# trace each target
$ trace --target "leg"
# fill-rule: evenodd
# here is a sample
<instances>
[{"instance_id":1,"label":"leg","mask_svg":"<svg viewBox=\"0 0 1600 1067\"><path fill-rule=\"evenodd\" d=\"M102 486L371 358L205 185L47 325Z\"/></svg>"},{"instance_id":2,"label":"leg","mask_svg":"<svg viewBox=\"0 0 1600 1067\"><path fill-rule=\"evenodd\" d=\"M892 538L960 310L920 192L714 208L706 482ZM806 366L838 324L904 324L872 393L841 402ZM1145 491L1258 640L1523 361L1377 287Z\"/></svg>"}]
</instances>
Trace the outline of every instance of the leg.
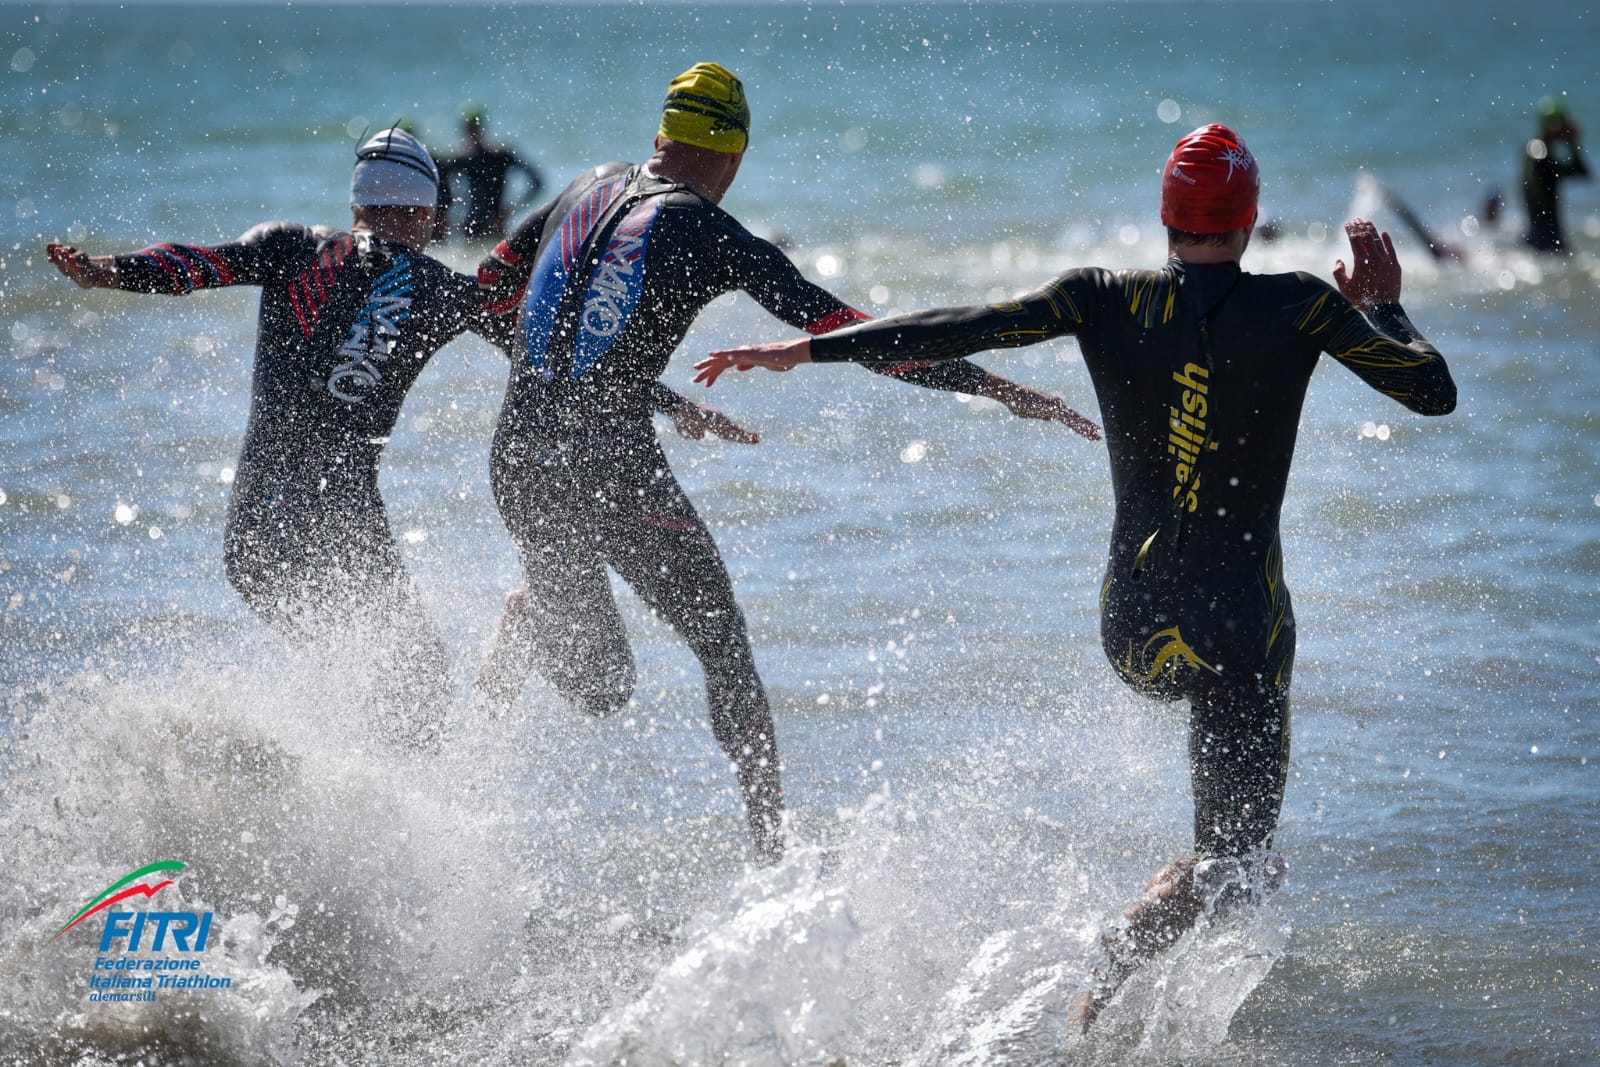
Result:
<instances>
[{"instance_id":1,"label":"leg","mask_svg":"<svg viewBox=\"0 0 1600 1067\"><path fill-rule=\"evenodd\" d=\"M1205 914L1253 897L1247 880L1258 875L1270 886L1281 873L1282 865L1270 860L1259 870L1249 862L1270 844L1282 801L1289 746L1288 694L1294 647L1294 620L1284 604L1281 629L1271 642L1264 638L1275 612L1264 596L1262 643L1269 648L1268 666L1240 681L1205 665L1210 647L1187 662L1176 656L1164 666L1148 661L1152 631L1170 624L1162 617L1155 626L1144 622L1143 603L1102 595L1102 639L1108 657L1126 682L1143 693L1162 699L1188 698L1191 704L1189 751L1195 809L1194 828L1196 855L1175 861L1155 874L1140 898L1101 939L1107 961L1069 1006L1070 1016L1086 1031L1123 983L1138 968L1173 945ZM1176 627L1154 635L1169 638L1164 648L1187 649ZM1202 622L1182 627L1182 632L1211 636Z\"/></svg>"},{"instance_id":2,"label":"leg","mask_svg":"<svg viewBox=\"0 0 1600 1067\"><path fill-rule=\"evenodd\" d=\"M1197 695L1191 706L1189 756L1195 805L1194 835L1197 852L1211 857L1245 857L1269 847L1282 804L1290 745L1290 722L1287 678L1282 683L1251 680L1240 691L1218 685L1215 692Z\"/></svg>"},{"instance_id":3,"label":"leg","mask_svg":"<svg viewBox=\"0 0 1600 1067\"><path fill-rule=\"evenodd\" d=\"M1221 912L1255 897L1250 882L1258 878L1273 887L1283 868L1276 861L1252 862L1269 847L1281 805L1289 745L1287 671L1283 685L1261 685L1253 679L1239 692L1221 683L1204 685L1191 698L1190 760L1195 802L1195 839L1198 854L1167 865L1153 877L1139 900L1123 914L1123 922L1101 936L1108 961L1090 988L1079 993L1071 1005L1072 1017L1086 1030L1121 985L1138 968L1173 945L1208 911Z\"/></svg>"},{"instance_id":4,"label":"leg","mask_svg":"<svg viewBox=\"0 0 1600 1067\"><path fill-rule=\"evenodd\" d=\"M645 497L645 511L616 515L616 535L608 557L636 592L684 638L704 668L712 729L720 748L734 765L747 811L747 822L761 863L772 863L781 858L783 801L774 725L750 645L744 617L735 600L731 580L714 542L663 461Z\"/></svg>"},{"instance_id":5,"label":"leg","mask_svg":"<svg viewBox=\"0 0 1600 1067\"><path fill-rule=\"evenodd\" d=\"M505 710L519 694L529 671L536 668L568 701L589 714L607 716L625 705L633 692L635 673L631 651L610 587L597 522L559 460L527 464L514 479L496 470L496 497L523 564L525 587L508 594L495 637L475 680L478 693L494 708Z\"/></svg>"},{"instance_id":6,"label":"leg","mask_svg":"<svg viewBox=\"0 0 1600 1067\"><path fill-rule=\"evenodd\" d=\"M508 593L493 643L479 670L475 687L492 708L503 713L520 693L529 671L535 668L571 705L595 717L607 717L627 704L635 685L634 661L602 560L586 553L560 551L548 543L538 548L519 538L524 564L525 588Z\"/></svg>"}]
</instances>

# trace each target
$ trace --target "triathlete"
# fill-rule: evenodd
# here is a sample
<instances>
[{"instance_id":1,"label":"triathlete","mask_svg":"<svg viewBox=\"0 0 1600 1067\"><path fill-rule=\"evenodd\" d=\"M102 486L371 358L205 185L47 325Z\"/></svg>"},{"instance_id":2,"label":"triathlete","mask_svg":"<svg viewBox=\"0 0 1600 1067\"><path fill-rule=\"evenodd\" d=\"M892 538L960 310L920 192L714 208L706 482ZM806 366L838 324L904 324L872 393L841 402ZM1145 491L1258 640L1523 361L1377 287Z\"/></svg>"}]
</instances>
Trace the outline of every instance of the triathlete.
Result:
<instances>
[{"instance_id":1,"label":"triathlete","mask_svg":"<svg viewBox=\"0 0 1600 1067\"><path fill-rule=\"evenodd\" d=\"M729 367L785 370L802 362L944 359L1073 334L1081 347L1105 420L1115 504L1114 527L1101 595L1103 649L1123 681L1153 697L1191 702L1189 752L1195 807L1195 856L1166 867L1105 941L1110 957L1096 985L1074 1007L1087 1027L1129 972L1172 943L1196 920L1211 884L1270 879L1277 862L1261 865L1278 819L1289 749L1289 687L1296 635L1279 540L1279 522L1303 399L1320 353L1327 352L1377 390L1424 415L1448 414L1457 394L1444 360L1415 330L1398 304L1401 272L1389 237L1361 219L1347 225L1355 268L1335 267L1337 290L1308 273L1252 275L1239 268L1256 216L1259 171L1244 143L1227 127L1213 124L1180 139L1163 170L1161 217L1169 232L1169 261L1161 270L1072 269L1014 302L912 313L853 327L826 337L716 352L696 366L707 385Z\"/></svg>"},{"instance_id":2,"label":"triathlete","mask_svg":"<svg viewBox=\"0 0 1600 1067\"><path fill-rule=\"evenodd\" d=\"M525 184L518 203L535 204L544 182L538 170L508 147L487 142L484 131L485 114L481 107L470 106L463 111L462 128L465 147L461 154L440 161L443 184L442 210L447 212L454 202L465 202L459 230L469 238L499 238L505 234L510 209L505 202L506 187L512 174L520 173Z\"/></svg>"},{"instance_id":3,"label":"triathlete","mask_svg":"<svg viewBox=\"0 0 1600 1067\"><path fill-rule=\"evenodd\" d=\"M1557 98L1548 97L1540 101L1540 132L1522 146L1522 185L1528 220L1525 242L1535 250L1557 252L1567 250L1560 219L1559 200L1559 184L1568 177L1588 177L1590 172L1579 144L1579 131Z\"/></svg>"},{"instance_id":4,"label":"triathlete","mask_svg":"<svg viewBox=\"0 0 1600 1067\"><path fill-rule=\"evenodd\" d=\"M440 635L418 600L393 537L379 491L377 467L407 391L434 352L467 328L488 334L491 324L475 281L422 254L431 234L438 179L434 161L414 137L396 128L376 135L359 148L351 182L352 224L348 232L277 222L260 224L232 243L205 246L161 243L127 255L93 256L53 242L46 247L51 262L79 286L176 295L239 284L262 287L250 413L229 501L223 556L230 582L253 611L298 644L319 650L336 669L361 661L399 721L384 724L398 738L426 744L439 729L447 688L447 662ZM723 432L724 419L686 423L686 433ZM714 416L669 394L665 401Z\"/></svg>"},{"instance_id":5,"label":"triathlete","mask_svg":"<svg viewBox=\"0 0 1600 1067\"><path fill-rule=\"evenodd\" d=\"M509 596L499 633L479 676L479 690L493 707L511 703L535 667L573 704L598 717L626 706L635 685L635 664L606 573L612 568L684 638L704 668L713 735L736 769L759 859L769 863L781 854L782 793L772 718L727 571L709 532L679 485L649 427L647 394L701 309L723 293L743 289L775 316L796 327L819 333L865 317L804 278L775 246L752 235L718 205L738 170L748 141L749 113L741 81L717 64L698 64L671 82L652 156L647 164L607 163L578 177L554 200L521 224L479 267L492 311L519 316L518 346L492 453L492 481L501 513L520 551L527 587ZM961 362L946 365L900 364L888 372L916 384L997 398L1019 415L1065 421L1086 434L1097 429L1059 401Z\"/></svg>"}]
</instances>

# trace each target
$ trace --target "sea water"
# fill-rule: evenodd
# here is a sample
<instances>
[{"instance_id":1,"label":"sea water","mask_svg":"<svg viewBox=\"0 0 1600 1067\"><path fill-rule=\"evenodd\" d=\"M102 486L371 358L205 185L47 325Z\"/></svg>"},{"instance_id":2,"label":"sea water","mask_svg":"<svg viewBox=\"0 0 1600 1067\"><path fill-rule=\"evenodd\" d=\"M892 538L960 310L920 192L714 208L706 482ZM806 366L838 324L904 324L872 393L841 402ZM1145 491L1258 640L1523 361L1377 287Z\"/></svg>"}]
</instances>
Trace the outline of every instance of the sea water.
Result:
<instances>
[{"instance_id":1,"label":"sea water","mask_svg":"<svg viewBox=\"0 0 1600 1067\"><path fill-rule=\"evenodd\" d=\"M1560 92L1579 127L1600 122L1600 28L1581 5L984 4L0 5L0 861L0 1063L483 1064L1588 1063L1600 1057L1600 734L1600 198L1588 182L1563 187L1571 256L1538 257L1521 248L1516 164L1541 95ZM575 716L537 679L506 719L473 707L468 682L518 565L488 492L487 452L506 372L502 356L472 337L444 348L416 385L385 456L382 486L409 565L453 655L453 732L432 757L395 752L358 708L360 631L332 633L348 673L286 647L245 610L224 581L219 538L249 391L256 293L244 289L171 298L75 290L42 256L46 239L121 252L158 240L217 243L271 218L341 225L356 138L405 116L444 154L466 100L487 106L489 132L538 164L550 192L590 164L646 156L666 81L697 60L718 60L744 77L753 109L752 144L725 207L789 251L807 274L870 313L1004 299L1072 265L1152 266L1166 253L1155 215L1159 163L1182 132L1215 120L1242 131L1263 167L1262 211L1281 236L1246 253L1247 270L1332 272L1344 219L1365 212L1396 235L1409 314L1450 360L1461 402L1448 419L1415 417L1327 360L1312 382L1283 520L1286 572L1299 616L1293 756L1280 835L1287 882L1249 918L1199 930L1130 982L1087 1038L1064 1018L1105 922L1190 841L1183 708L1145 702L1117 684L1098 649L1096 598L1111 509L1104 448L980 400L918 390L845 366L728 377L702 398L763 434L757 447L663 437L673 464L727 558L775 711L797 844L779 868L751 869L732 777L711 742L699 669L673 633L619 588L641 675L633 706L605 723ZM205 967L231 987L164 991L152 1002L89 1001L100 922L52 935L108 884L162 858L186 869L140 909L214 914ZM740 295L702 314L665 379L684 391L699 352L790 333ZM978 361L1096 414L1077 346L1065 340ZM1398 194L1463 260L1434 261L1380 191ZM468 272L487 247L453 242L436 251ZM1496 188L1507 206L1497 225L1482 208Z\"/></svg>"}]
</instances>

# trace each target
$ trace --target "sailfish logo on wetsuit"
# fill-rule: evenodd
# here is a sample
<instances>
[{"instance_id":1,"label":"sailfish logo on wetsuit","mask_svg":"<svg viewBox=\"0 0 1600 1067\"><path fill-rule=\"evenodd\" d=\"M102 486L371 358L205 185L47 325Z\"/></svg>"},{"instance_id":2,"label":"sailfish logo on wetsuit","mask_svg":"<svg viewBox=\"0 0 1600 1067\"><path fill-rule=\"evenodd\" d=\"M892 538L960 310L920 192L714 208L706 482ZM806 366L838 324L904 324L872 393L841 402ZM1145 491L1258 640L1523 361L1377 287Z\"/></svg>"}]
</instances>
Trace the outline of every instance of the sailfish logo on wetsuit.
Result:
<instances>
[{"instance_id":1,"label":"sailfish logo on wetsuit","mask_svg":"<svg viewBox=\"0 0 1600 1067\"><path fill-rule=\"evenodd\" d=\"M1200 476L1198 466L1203 451L1216 452L1218 444L1210 439L1207 420L1208 413L1209 373L1204 367L1189 362L1182 372L1172 374L1173 381L1182 387L1180 399L1182 410L1176 406L1169 407L1167 453L1175 458L1172 497L1185 510L1192 513L1199 507Z\"/></svg>"},{"instance_id":2,"label":"sailfish logo on wetsuit","mask_svg":"<svg viewBox=\"0 0 1600 1067\"><path fill-rule=\"evenodd\" d=\"M598 222L626 185L627 177L623 175L591 189L571 210L561 224L554 240L546 241L530 277L524 302L524 336L528 360L543 380L549 381L554 375L548 367L548 348L572 266Z\"/></svg>"},{"instance_id":3,"label":"sailfish logo on wetsuit","mask_svg":"<svg viewBox=\"0 0 1600 1067\"><path fill-rule=\"evenodd\" d=\"M375 281L365 304L349 328L349 333L338 354L345 360L333 368L326 383L331 394L349 403L361 403L382 378L382 367L391 359L401 326L410 316L412 280L410 257L399 254L394 267Z\"/></svg>"},{"instance_id":4,"label":"sailfish logo on wetsuit","mask_svg":"<svg viewBox=\"0 0 1600 1067\"><path fill-rule=\"evenodd\" d=\"M574 348L571 377L575 380L587 372L610 347L638 304L643 286L649 235L661 206L661 198L653 197L632 210L615 231L596 269L585 297Z\"/></svg>"}]
</instances>

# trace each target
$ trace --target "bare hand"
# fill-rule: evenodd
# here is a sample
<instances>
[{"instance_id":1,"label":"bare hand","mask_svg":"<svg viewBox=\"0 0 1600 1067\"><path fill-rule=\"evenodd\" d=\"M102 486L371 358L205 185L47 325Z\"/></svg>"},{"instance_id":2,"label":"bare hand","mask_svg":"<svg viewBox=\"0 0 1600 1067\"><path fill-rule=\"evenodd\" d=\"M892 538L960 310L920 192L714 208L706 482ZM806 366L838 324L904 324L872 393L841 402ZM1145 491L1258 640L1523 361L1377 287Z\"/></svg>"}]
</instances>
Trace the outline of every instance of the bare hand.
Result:
<instances>
[{"instance_id":1,"label":"bare hand","mask_svg":"<svg viewBox=\"0 0 1600 1067\"><path fill-rule=\"evenodd\" d=\"M693 380L709 387L729 368L745 371L757 366L776 371L786 371L802 363L810 362L810 338L802 338L797 340L713 351L704 359L695 364L696 374Z\"/></svg>"},{"instance_id":2,"label":"bare hand","mask_svg":"<svg viewBox=\"0 0 1600 1067\"><path fill-rule=\"evenodd\" d=\"M669 415L679 436L694 440L703 439L708 432L718 438L740 444L757 444L760 440L758 433L741 426L716 409L701 405L685 399L678 409Z\"/></svg>"},{"instance_id":3,"label":"bare hand","mask_svg":"<svg viewBox=\"0 0 1600 1067\"><path fill-rule=\"evenodd\" d=\"M50 242L45 247L49 260L58 270L81 288L112 288L116 286L116 273L110 257L92 257L72 247Z\"/></svg>"},{"instance_id":4,"label":"bare hand","mask_svg":"<svg viewBox=\"0 0 1600 1067\"><path fill-rule=\"evenodd\" d=\"M1099 441L1103 437L1099 425L1072 409L1063 399L1007 380L1004 385L993 394L993 398L1001 402L1017 417L1061 422L1081 436L1092 441Z\"/></svg>"},{"instance_id":5,"label":"bare hand","mask_svg":"<svg viewBox=\"0 0 1600 1067\"><path fill-rule=\"evenodd\" d=\"M1379 233L1372 222L1355 218L1344 227L1351 245L1354 269L1348 272L1343 259L1335 261L1334 278L1341 292L1361 311L1370 312L1376 305L1398 303L1401 290L1401 270L1390 235L1386 232Z\"/></svg>"}]
</instances>

